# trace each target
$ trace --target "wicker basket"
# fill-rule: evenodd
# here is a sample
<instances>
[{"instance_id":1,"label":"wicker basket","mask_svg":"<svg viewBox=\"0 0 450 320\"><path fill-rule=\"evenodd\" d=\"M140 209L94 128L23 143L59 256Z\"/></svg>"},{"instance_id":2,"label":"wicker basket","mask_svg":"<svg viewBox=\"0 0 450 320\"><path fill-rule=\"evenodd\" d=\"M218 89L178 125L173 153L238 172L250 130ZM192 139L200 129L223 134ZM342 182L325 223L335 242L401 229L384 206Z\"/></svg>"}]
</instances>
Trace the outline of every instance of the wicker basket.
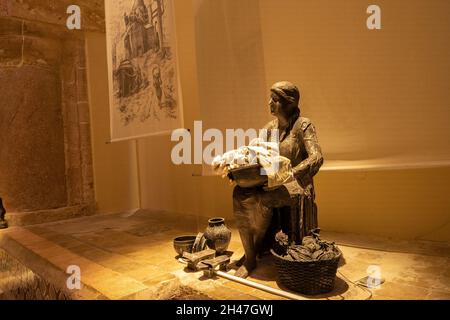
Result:
<instances>
[{"instance_id":1,"label":"wicker basket","mask_svg":"<svg viewBox=\"0 0 450 320\"><path fill-rule=\"evenodd\" d=\"M294 291L308 295L312 295L326 293L333 290L339 261L342 255L341 251L338 248L339 253L335 258L328 260L309 261L305 262L301 261L293 261L285 259L277 254L272 250L270 251L274 257L280 283L289 289Z\"/></svg>"}]
</instances>

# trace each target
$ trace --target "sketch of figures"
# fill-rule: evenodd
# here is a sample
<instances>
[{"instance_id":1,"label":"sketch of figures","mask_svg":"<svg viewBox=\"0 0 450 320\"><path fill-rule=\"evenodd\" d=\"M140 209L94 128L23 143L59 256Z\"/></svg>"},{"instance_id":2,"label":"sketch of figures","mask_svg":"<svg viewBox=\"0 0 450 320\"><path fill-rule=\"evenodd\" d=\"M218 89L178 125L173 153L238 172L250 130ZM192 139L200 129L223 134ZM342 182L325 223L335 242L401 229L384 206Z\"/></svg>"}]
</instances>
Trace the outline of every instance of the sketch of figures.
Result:
<instances>
[{"instance_id":1,"label":"sketch of figures","mask_svg":"<svg viewBox=\"0 0 450 320\"><path fill-rule=\"evenodd\" d=\"M142 81L142 75L141 70L139 66L134 67L130 60L123 60L117 70L116 69L114 75L118 82L119 90L118 94L121 98L129 96L137 92L141 89Z\"/></svg>"},{"instance_id":2,"label":"sketch of figures","mask_svg":"<svg viewBox=\"0 0 450 320\"><path fill-rule=\"evenodd\" d=\"M106 0L106 15L110 95L111 137L112 141L170 132L174 129L182 127L181 91L178 75L172 0Z\"/></svg>"},{"instance_id":3,"label":"sketch of figures","mask_svg":"<svg viewBox=\"0 0 450 320\"><path fill-rule=\"evenodd\" d=\"M156 95L158 99L158 103L161 108L162 106L162 86L161 88L162 84L160 69L157 65L153 70L153 82L155 90Z\"/></svg>"}]
</instances>

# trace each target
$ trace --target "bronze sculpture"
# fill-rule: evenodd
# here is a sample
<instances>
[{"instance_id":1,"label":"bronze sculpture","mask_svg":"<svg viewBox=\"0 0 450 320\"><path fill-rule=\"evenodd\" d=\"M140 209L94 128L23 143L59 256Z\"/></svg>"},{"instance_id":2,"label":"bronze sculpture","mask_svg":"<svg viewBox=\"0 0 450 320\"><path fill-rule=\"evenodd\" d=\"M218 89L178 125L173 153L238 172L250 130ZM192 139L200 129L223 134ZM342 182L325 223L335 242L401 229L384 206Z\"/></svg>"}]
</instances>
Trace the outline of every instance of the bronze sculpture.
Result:
<instances>
[{"instance_id":1,"label":"bronze sculpture","mask_svg":"<svg viewBox=\"0 0 450 320\"><path fill-rule=\"evenodd\" d=\"M4 199L0 198L0 229L4 229L8 227L8 225L5 219L6 209L5 209L3 204L3 200Z\"/></svg>"},{"instance_id":2,"label":"bronze sculpture","mask_svg":"<svg viewBox=\"0 0 450 320\"><path fill-rule=\"evenodd\" d=\"M301 117L299 105L300 99L300 92L295 85L284 80L273 85L271 89L271 98L269 103L271 114L277 118L268 123L264 128L268 130L279 129L279 154L291 160L295 181L284 185L274 190L262 187L252 188L243 188L236 186L233 193L233 208L242 243L245 251L245 255L238 264L240 266L235 275L245 278L256 266L257 255L261 253L266 234L272 222L273 209L277 208L297 206L301 217L296 225L300 230L292 230L292 232L304 236L317 227L317 207L314 201L315 199L313 177L319 170L323 163L322 152L318 142L314 126L309 119Z\"/></svg>"}]
</instances>

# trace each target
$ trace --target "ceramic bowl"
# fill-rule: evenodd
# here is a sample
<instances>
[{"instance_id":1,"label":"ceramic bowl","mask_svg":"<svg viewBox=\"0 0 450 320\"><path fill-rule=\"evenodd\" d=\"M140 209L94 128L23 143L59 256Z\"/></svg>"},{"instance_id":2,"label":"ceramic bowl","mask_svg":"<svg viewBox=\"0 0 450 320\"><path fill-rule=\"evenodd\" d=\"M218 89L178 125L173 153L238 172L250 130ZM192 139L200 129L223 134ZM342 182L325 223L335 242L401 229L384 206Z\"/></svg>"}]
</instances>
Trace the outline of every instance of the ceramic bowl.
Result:
<instances>
[{"instance_id":1,"label":"ceramic bowl","mask_svg":"<svg viewBox=\"0 0 450 320\"><path fill-rule=\"evenodd\" d=\"M191 253L196 237L195 235L188 235L184 236L180 236L174 239L173 242L174 248L177 253L178 253L181 257L184 252L188 252Z\"/></svg>"}]
</instances>

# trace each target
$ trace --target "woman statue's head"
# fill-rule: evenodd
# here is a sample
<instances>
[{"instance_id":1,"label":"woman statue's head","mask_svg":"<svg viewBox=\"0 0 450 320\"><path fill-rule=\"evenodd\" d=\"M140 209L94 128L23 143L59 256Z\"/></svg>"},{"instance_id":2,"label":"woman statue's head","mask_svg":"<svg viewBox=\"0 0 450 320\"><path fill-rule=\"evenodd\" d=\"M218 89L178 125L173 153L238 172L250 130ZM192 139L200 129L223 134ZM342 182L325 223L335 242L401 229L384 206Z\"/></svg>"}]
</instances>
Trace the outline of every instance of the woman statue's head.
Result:
<instances>
[{"instance_id":1,"label":"woman statue's head","mask_svg":"<svg viewBox=\"0 0 450 320\"><path fill-rule=\"evenodd\" d=\"M282 81L274 84L271 88L271 98L269 103L271 112L273 115L278 117L281 116L287 120L293 117L298 117L300 113L299 104L300 98L300 94L299 90L295 85L290 82L286 81Z\"/></svg>"}]
</instances>

